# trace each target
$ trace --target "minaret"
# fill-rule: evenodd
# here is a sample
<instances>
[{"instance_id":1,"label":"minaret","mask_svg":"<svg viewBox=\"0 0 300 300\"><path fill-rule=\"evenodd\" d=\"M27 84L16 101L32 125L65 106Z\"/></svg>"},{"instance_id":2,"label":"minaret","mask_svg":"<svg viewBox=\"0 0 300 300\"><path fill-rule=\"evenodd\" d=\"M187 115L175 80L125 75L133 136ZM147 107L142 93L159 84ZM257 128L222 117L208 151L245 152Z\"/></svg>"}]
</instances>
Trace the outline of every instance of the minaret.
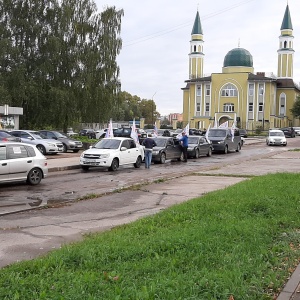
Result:
<instances>
[{"instance_id":1,"label":"minaret","mask_svg":"<svg viewBox=\"0 0 300 300\"><path fill-rule=\"evenodd\" d=\"M277 76L280 78L293 78L293 58L294 54L293 45L293 30L290 13L289 8L289 6L287 5L282 23L281 28L281 34L279 37L279 41L278 60L278 72Z\"/></svg>"},{"instance_id":2,"label":"minaret","mask_svg":"<svg viewBox=\"0 0 300 300\"><path fill-rule=\"evenodd\" d=\"M190 79L203 77L203 64L204 60L203 45L204 44L203 37L203 33L198 10L196 16L194 23L191 35L190 47L189 62L189 77Z\"/></svg>"}]
</instances>

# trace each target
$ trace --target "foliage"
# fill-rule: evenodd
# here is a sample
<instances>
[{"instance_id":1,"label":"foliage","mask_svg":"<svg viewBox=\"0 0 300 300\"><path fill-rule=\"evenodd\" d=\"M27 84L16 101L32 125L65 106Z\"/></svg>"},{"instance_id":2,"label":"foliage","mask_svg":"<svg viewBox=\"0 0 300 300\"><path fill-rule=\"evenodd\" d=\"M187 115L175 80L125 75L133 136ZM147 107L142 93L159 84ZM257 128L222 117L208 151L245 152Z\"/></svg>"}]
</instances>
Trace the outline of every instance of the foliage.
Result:
<instances>
[{"instance_id":1,"label":"foliage","mask_svg":"<svg viewBox=\"0 0 300 300\"><path fill-rule=\"evenodd\" d=\"M141 219L131 224L120 226L108 232L88 235L83 242L66 246L42 258L16 264L0 270L0 299L82 299L223 299L248 300L276 299L286 280L299 262L300 249L299 186L300 174L275 174L252 178L226 189L207 194L201 197L167 209L156 215Z\"/></svg>"},{"instance_id":2,"label":"foliage","mask_svg":"<svg viewBox=\"0 0 300 300\"><path fill-rule=\"evenodd\" d=\"M263 129L263 127L261 126L257 126L255 130L255 132L258 136L259 135L262 133Z\"/></svg>"},{"instance_id":3,"label":"foliage","mask_svg":"<svg viewBox=\"0 0 300 300\"><path fill-rule=\"evenodd\" d=\"M296 100L295 101L291 110L291 114L292 113L294 117L300 117L300 96L297 96Z\"/></svg>"},{"instance_id":4,"label":"foliage","mask_svg":"<svg viewBox=\"0 0 300 300\"><path fill-rule=\"evenodd\" d=\"M23 107L24 111L24 116L21 121L21 127L30 128L37 128L49 126L66 129L67 127L79 122L101 122L109 119L111 111L118 101L117 94L120 89L119 74L119 68L115 60L121 49L122 42L119 36L121 28L121 19L123 15L123 10L118 10L114 7L108 7L102 12L98 14L95 3L91 0L49 0L45 1L35 0L14 0L12 1L1 1L0 15L0 91L2 104Z\"/></svg>"}]
</instances>

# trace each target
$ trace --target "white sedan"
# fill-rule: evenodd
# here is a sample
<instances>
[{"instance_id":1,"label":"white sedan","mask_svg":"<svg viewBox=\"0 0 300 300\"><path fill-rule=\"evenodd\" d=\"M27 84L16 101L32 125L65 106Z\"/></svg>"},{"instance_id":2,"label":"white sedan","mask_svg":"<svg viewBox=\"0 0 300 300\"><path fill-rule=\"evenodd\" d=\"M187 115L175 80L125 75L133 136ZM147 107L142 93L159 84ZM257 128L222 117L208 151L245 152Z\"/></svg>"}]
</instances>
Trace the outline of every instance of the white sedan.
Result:
<instances>
[{"instance_id":1,"label":"white sedan","mask_svg":"<svg viewBox=\"0 0 300 300\"><path fill-rule=\"evenodd\" d=\"M14 182L19 181L25 181L32 185L36 185L40 183L42 179L46 177L48 173L47 158L38 150L36 146L24 143L12 142L7 142L5 143L0 143L0 183Z\"/></svg>"},{"instance_id":2,"label":"white sedan","mask_svg":"<svg viewBox=\"0 0 300 300\"><path fill-rule=\"evenodd\" d=\"M287 141L284 132L281 130L277 130L273 129L275 130L269 130L269 133L266 139L266 143L268 146L275 145L280 145L287 146Z\"/></svg>"},{"instance_id":3,"label":"white sedan","mask_svg":"<svg viewBox=\"0 0 300 300\"><path fill-rule=\"evenodd\" d=\"M134 140L130 138L115 137L113 138L104 138L89 149L83 152L80 157L80 164L82 169L86 171L91 167L106 167L111 171L115 171L121 166L125 165L134 164L134 168L139 168L141 164L144 159L144 151L143 147L138 144L136 144Z\"/></svg>"}]
</instances>

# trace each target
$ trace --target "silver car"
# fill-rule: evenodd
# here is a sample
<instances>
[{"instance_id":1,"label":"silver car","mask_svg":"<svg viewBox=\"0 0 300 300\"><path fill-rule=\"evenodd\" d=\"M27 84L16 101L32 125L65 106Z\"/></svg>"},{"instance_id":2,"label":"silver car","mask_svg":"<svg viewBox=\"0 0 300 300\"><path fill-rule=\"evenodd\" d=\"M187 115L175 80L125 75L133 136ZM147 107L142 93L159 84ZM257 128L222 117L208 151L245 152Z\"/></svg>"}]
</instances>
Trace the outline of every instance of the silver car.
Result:
<instances>
[{"instance_id":1,"label":"silver car","mask_svg":"<svg viewBox=\"0 0 300 300\"><path fill-rule=\"evenodd\" d=\"M19 181L25 181L30 184L35 185L39 184L43 178L47 177L48 173L47 158L43 155L40 152L34 145L24 143L12 142L8 142L4 143L0 143L0 183L3 183Z\"/></svg>"},{"instance_id":2,"label":"silver car","mask_svg":"<svg viewBox=\"0 0 300 300\"><path fill-rule=\"evenodd\" d=\"M14 130L10 132L10 133L15 136L20 137L22 142L30 144L36 145L37 149L44 155L49 154L56 154L60 152L63 152L63 143L52 139L48 139L43 135L37 131L29 130Z\"/></svg>"}]
</instances>

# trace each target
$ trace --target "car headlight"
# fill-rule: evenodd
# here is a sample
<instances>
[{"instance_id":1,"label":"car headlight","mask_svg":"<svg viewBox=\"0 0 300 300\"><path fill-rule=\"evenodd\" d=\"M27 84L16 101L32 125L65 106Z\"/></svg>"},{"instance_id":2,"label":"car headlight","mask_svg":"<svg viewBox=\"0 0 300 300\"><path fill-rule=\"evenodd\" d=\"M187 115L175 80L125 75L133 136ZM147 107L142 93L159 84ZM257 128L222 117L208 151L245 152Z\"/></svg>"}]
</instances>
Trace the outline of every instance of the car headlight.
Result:
<instances>
[{"instance_id":1,"label":"car headlight","mask_svg":"<svg viewBox=\"0 0 300 300\"><path fill-rule=\"evenodd\" d=\"M101 153L100 158L107 158L111 155L109 154L102 154Z\"/></svg>"},{"instance_id":2,"label":"car headlight","mask_svg":"<svg viewBox=\"0 0 300 300\"><path fill-rule=\"evenodd\" d=\"M192 147L188 147L188 151L189 149L190 151L195 149Z\"/></svg>"},{"instance_id":3,"label":"car headlight","mask_svg":"<svg viewBox=\"0 0 300 300\"><path fill-rule=\"evenodd\" d=\"M224 141L219 141L218 144L224 144Z\"/></svg>"},{"instance_id":4,"label":"car headlight","mask_svg":"<svg viewBox=\"0 0 300 300\"><path fill-rule=\"evenodd\" d=\"M56 144L48 142L47 145L51 147L55 147L56 145Z\"/></svg>"},{"instance_id":5,"label":"car headlight","mask_svg":"<svg viewBox=\"0 0 300 300\"><path fill-rule=\"evenodd\" d=\"M152 154L154 155L156 155L160 152L158 151L153 151Z\"/></svg>"},{"instance_id":6,"label":"car headlight","mask_svg":"<svg viewBox=\"0 0 300 300\"><path fill-rule=\"evenodd\" d=\"M83 158L85 154L85 150L84 153L83 151L80 157L81 158Z\"/></svg>"},{"instance_id":7,"label":"car headlight","mask_svg":"<svg viewBox=\"0 0 300 300\"><path fill-rule=\"evenodd\" d=\"M74 146L75 146L75 142L69 142L69 145Z\"/></svg>"}]
</instances>

